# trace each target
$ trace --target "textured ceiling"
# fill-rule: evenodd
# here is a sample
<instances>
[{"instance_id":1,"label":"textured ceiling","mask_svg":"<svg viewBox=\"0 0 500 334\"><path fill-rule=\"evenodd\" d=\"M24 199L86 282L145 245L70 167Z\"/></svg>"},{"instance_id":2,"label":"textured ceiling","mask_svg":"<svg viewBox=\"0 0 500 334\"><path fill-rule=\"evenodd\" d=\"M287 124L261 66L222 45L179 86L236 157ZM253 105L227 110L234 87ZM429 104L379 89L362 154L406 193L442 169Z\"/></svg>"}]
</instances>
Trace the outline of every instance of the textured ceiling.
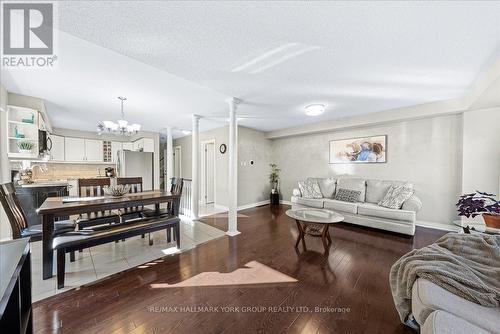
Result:
<instances>
[{"instance_id":1,"label":"textured ceiling","mask_svg":"<svg viewBox=\"0 0 500 334\"><path fill-rule=\"evenodd\" d=\"M64 1L58 3L59 28L69 34L116 52L113 62L125 62L123 55L167 72L150 81L150 73L145 69L137 88L146 92L150 86L159 94L162 84L169 88L164 90L165 98L149 103L157 108L148 111L148 120L158 127L155 117L161 117L162 125L186 126L190 114L225 117L228 113L223 101L229 95L245 100L237 112L245 117L240 124L267 131L303 124L458 97L463 95L492 58L497 55L500 43L500 2L235 2L95 1ZM310 118L303 114L304 105L318 102L327 104L327 111L320 117ZM108 88L99 86L102 78L109 73L93 70L82 53L81 66L92 72L97 90ZM170 94L179 99L189 96L188 89L192 89L191 99L180 109L181 100L176 100L175 109L171 111L168 98ZM177 88L175 83L181 78L199 84ZM74 83L54 83L54 89L71 90ZM97 108L99 101L91 102L93 96L86 94L88 107ZM59 43L59 49L63 50L69 46ZM145 93L144 98L160 98ZM138 64L135 78L141 76ZM135 83L130 82L131 95Z\"/></svg>"}]
</instances>

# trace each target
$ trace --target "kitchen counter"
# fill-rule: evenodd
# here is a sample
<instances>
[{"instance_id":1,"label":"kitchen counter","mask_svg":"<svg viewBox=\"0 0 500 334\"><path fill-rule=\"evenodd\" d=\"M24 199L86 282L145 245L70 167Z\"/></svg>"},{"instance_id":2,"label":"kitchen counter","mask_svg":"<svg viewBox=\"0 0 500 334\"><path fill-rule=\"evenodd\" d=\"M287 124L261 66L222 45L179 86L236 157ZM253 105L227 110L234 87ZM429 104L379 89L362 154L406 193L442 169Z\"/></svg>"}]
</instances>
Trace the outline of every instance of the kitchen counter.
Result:
<instances>
[{"instance_id":1,"label":"kitchen counter","mask_svg":"<svg viewBox=\"0 0 500 334\"><path fill-rule=\"evenodd\" d=\"M61 186L68 186L70 182L66 181L35 181L34 183L28 184L18 185L19 187L26 188L42 187Z\"/></svg>"}]
</instances>

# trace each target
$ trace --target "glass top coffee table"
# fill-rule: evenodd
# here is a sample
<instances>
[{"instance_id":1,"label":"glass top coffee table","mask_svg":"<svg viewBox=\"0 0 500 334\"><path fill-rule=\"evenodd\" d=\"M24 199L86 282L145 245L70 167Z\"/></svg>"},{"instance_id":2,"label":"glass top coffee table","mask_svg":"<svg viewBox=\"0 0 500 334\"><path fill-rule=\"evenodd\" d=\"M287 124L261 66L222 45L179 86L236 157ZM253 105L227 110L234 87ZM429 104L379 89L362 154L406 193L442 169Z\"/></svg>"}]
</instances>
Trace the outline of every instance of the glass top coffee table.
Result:
<instances>
[{"instance_id":1,"label":"glass top coffee table","mask_svg":"<svg viewBox=\"0 0 500 334\"><path fill-rule=\"evenodd\" d=\"M344 220L343 216L331 210L312 208L302 208L298 209L290 209L286 211L286 215L293 219L295 219L299 233L295 246L297 248L301 240L304 250L307 250L304 237L307 234L312 236L321 237L324 247L325 253L329 253L329 247L332 241L329 232L330 225L340 222Z\"/></svg>"}]
</instances>

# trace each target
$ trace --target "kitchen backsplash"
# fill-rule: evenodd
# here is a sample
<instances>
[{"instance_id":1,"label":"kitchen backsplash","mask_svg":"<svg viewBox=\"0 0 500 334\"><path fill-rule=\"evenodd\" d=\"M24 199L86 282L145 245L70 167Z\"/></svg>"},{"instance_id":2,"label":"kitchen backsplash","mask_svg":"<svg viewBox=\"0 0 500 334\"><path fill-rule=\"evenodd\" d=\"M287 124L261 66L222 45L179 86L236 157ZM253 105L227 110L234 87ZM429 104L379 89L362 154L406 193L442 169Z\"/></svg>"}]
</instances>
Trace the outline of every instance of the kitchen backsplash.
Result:
<instances>
[{"instance_id":1,"label":"kitchen backsplash","mask_svg":"<svg viewBox=\"0 0 500 334\"><path fill-rule=\"evenodd\" d=\"M41 173L40 169L35 167L33 171L33 180L64 180L68 179L89 178L99 176L105 176L105 171L106 166L101 164L63 164L52 163L46 164L47 168L47 171Z\"/></svg>"}]
</instances>

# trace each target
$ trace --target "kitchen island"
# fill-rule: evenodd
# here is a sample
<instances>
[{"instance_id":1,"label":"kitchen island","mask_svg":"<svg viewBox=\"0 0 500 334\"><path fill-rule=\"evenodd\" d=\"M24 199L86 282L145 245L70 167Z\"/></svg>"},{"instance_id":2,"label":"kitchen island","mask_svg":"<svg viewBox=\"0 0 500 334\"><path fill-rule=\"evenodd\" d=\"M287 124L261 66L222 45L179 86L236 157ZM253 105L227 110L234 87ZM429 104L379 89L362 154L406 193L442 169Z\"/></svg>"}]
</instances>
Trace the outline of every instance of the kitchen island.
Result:
<instances>
[{"instance_id":1,"label":"kitchen island","mask_svg":"<svg viewBox=\"0 0 500 334\"><path fill-rule=\"evenodd\" d=\"M42 217L38 215L36 211L48 197L61 197L70 195L68 190L69 184L67 181L44 181L42 182L37 182L29 184L20 185L16 185L16 193L26 216L28 227L42 224ZM63 217L62 219L67 219L67 217Z\"/></svg>"}]
</instances>

